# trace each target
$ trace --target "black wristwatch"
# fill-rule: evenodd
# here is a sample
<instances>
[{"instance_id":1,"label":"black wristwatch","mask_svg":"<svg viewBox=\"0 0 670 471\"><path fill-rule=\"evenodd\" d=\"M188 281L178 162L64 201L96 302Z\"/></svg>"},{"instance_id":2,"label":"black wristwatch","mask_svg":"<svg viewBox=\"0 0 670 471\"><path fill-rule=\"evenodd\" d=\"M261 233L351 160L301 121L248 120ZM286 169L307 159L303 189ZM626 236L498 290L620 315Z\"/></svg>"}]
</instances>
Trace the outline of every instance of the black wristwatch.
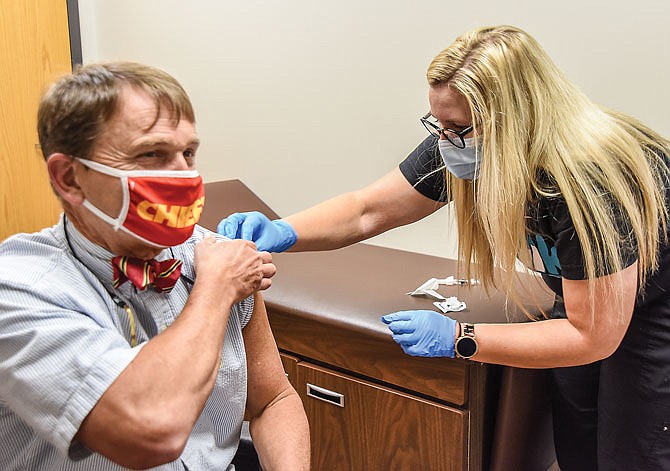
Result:
<instances>
[{"instance_id":1,"label":"black wristwatch","mask_svg":"<svg viewBox=\"0 0 670 471\"><path fill-rule=\"evenodd\" d=\"M475 338L474 325L467 323L461 323L461 335L455 340L455 353L457 358L469 359L477 353L478 349L478 344Z\"/></svg>"}]
</instances>

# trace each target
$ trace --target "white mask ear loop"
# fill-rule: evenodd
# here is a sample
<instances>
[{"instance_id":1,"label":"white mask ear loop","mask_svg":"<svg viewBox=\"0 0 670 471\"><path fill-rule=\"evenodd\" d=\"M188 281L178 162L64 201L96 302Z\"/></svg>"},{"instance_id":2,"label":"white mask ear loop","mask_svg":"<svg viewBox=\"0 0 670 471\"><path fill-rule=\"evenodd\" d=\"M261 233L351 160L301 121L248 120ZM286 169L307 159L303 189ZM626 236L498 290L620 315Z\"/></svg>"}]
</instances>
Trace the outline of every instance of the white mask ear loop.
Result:
<instances>
[{"instance_id":1,"label":"white mask ear loop","mask_svg":"<svg viewBox=\"0 0 670 471\"><path fill-rule=\"evenodd\" d=\"M84 200L83 205L98 217L111 225L116 232L122 227L128 214L130 201L128 185L128 179L124 172L120 170L86 159L77 158L83 165L91 169L107 175L119 178L122 188L122 207L118 216L114 218L108 215L95 206L87 199Z\"/></svg>"},{"instance_id":2,"label":"white mask ear loop","mask_svg":"<svg viewBox=\"0 0 670 471\"><path fill-rule=\"evenodd\" d=\"M122 207L119 214L117 218L118 224L113 228L117 231L125 221L129 210L129 205L130 199L129 195L128 180L127 176L121 176L120 180L122 187Z\"/></svg>"}]
</instances>

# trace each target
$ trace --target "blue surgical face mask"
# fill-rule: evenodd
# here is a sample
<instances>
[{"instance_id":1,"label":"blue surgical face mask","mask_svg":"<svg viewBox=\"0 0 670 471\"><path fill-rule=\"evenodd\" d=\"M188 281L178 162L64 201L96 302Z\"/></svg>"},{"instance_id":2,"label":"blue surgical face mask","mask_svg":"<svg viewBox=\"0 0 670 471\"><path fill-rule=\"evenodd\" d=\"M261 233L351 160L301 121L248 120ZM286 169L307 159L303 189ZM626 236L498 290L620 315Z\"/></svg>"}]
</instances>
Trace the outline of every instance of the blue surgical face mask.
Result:
<instances>
[{"instance_id":1,"label":"blue surgical face mask","mask_svg":"<svg viewBox=\"0 0 670 471\"><path fill-rule=\"evenodd\" d=\"M481 151L481 146L478 150L474 144L474 138L464 139L465 145L464 149L458 148L445 139L438 140L439 151L448 171L456 177L461 179L472 180L477 179L480 173Z\"/></svg>"}]
</instances>

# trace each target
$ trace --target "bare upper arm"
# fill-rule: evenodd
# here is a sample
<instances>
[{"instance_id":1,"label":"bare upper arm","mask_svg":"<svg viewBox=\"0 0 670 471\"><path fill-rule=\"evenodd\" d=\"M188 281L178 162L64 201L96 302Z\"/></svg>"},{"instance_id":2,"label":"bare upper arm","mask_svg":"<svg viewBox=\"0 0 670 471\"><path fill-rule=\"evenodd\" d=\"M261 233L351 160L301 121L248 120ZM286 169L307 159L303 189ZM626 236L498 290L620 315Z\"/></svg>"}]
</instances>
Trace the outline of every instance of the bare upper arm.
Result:
<instances>
[{"instance_id":1,"label":"bare upper arm","mask_svg":"<svg viewBox=\"0 0 670 471\"><path fill-rule=\"evenodd\" d=\"M589 297L589 280L571 280L563 279L563 296L569 321L582 334L589 345L601 352L602 359L608 356L617 348L624 336L631 320L637 294L637 281L638 267L637 262L617 273L596 279L594 300Z\"/></svg>"},{"instance_id":2,"label":"bare upper arm","mask_svg":"<svg viewBox=\"0 0 670 471\"><path fill-rule=\"evenodd\" d=\"M265 306L261 294L257 292L254 296L254 310L250 320L243 331L247 359L248 379L247 410L251 417L259 416L265 408L281 396L285 394L294 392L285 375L274 338L271 331Z\"/></svg>"},{"instance_id":3,"label":"bare upper arm","mask_svg":"<svg viewBox=\"0 0 670 471\"><path fill-rule=\"evenodd\" d=\"M392 228L397 227L415 222L431 214L445 205L446 203L435 201L423 195L412 186L397 167L390 172L370 185L358 191L356 195L363 207L363 226L374 227L375 231L366 231L369 237L380 233Z\"/></svg>"}]
</instances>

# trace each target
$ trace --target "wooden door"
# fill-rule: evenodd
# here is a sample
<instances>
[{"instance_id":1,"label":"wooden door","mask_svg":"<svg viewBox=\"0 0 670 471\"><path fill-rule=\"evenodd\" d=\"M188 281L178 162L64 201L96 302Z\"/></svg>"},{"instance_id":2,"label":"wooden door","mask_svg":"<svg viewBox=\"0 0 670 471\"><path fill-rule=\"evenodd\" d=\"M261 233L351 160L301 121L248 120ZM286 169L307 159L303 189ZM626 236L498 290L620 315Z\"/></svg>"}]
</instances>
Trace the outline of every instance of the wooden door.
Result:
<instances>
[{"instance_id":1,"label":"wooden door","mask_svg":"<svg viewBox=\"0 0 670 471\"><path fill-rule=\"evenodd\" d=\"M467 421L468 413L347 376L333 371L300 361L297 365L298 375L298 392L304 404L310 426L313 471L348 471L352 470L383 471L398 470L453 471L467 469Z\"/></svg>"},{"instance_id":2,"label":"wooden door","mask_svg":"<svg viewBox=\"0 0 670 471\"><path fill-rule=\"evenodd\" d=\"M36 127L36 115L39 98L45 86L58 76L71 71L70 46L66 0L0 0L0 104L0 221L0 241L17 232L34 232L57 222L60 206L50 187L45 164L38 143Z\"/></svg>"}]
</instances>

